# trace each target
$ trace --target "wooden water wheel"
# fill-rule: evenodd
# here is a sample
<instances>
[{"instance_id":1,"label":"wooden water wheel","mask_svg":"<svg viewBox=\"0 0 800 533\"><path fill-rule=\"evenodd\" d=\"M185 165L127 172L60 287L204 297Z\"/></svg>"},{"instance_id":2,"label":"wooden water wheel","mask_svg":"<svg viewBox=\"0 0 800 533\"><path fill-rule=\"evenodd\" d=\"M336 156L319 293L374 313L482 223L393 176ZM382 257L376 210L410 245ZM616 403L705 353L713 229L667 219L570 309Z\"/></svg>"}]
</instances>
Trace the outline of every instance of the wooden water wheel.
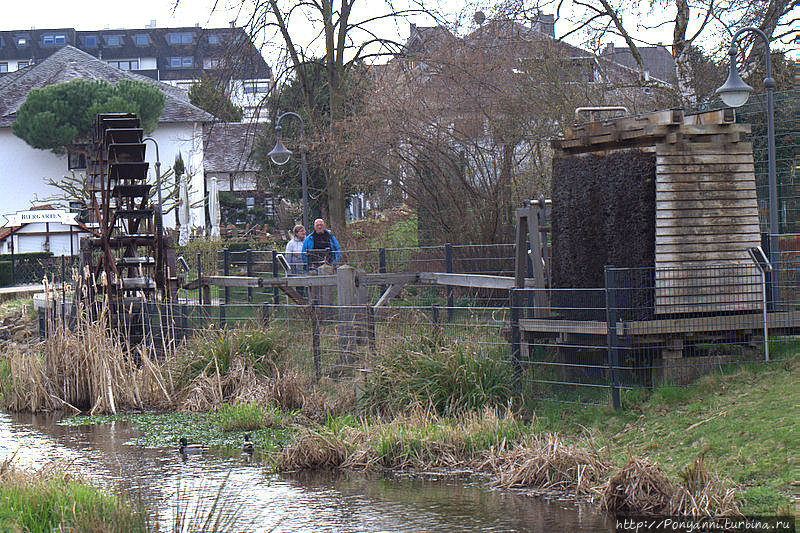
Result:
<instances>
[{"instance_id":1,"label":"wooden water wheel","mask_svg":"<svg viewBox=\"0 0 800 533\"><path fill-rule=\"evenodd\" d=\"M125 113L96 115L87 170L87 183L91 200L91 212L98 225L97 236L84 240L82 247L82 264L89 267L92 280L92 292L101 290L110 302L123 303L128 299L134 298L140 301L167 301L174 295L176 283L174 276L174 254L168 238L164 235L161 210L150 199L155 186L147 183L148 164L145 160L146 146L143 139L143 131L135 114Z\"/></svg>"}]
</instances>

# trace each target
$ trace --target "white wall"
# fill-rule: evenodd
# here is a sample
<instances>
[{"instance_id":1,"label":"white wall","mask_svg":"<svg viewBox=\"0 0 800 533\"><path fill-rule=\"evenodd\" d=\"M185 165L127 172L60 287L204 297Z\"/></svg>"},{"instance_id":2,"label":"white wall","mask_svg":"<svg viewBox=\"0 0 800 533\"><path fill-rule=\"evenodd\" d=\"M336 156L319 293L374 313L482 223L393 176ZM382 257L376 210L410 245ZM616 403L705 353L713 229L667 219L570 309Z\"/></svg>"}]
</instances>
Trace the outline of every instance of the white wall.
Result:
<instances>
[{"instance_id":1,"label":"white wall","mask_svg":"<svg viewBox=\"0 0 800 533\"><path fill-rule=\"evenodd\" d=\"M190 189L189 196L192 207L190 220L192 226L205 226L205 212L203 202L204 192L204 175L202 163L203 158L202 129L198 123L171 123L161 125L150 135L158 143L162 174L171 169L179 152L181 153L189 180ZM147 182L155 183L155 151L152 143L147 141L146 160L151 163ZM175 227L175 215L173 210L164 216L164 224L169 227ZM170 192L166 183L162 189L162 193L165 198ZM173 202L164 201L164 212L173 206ZM168 178L173 183L172 178Z\"/></svg>"},{"instance_id":2,"label":"white wall","mask_svg":"<svg viewBox=\"0 0 800 533\"><path fill-rule=\"evenodd\" d=\"M46 197L58 194L59 190L46 184L47 178L59 179L69 175L66 156L58 156L47 150L39 150L32 148L12 133L10 128L0 128L0 215L27 209L34 205L42 205ZM173 166L177 152L181 152L187 171L190 175L190 202L202 204L192 209L192 225L205 226L205 220L202 202L204 186L202 162L203 158L201 126L196 123L163 123L150 135L158 142L163 174ZM148 178L148 183L155 183L155 150L152 142L146 142L146 160L151 163ZM175 227L175 218L172 212L165 216L165 226ZM163 189L164 196L170 193L165 185ZM170 204L165 201L165 210ZM37 195L41 201L34 201Z\"/></svg>"},{"instance_id":3,"label":"white wall","mask_svg":"<svg viewBox=\"0 0 800 533\"><path fill-rule=\"evenodd\" d=\"M36 203L40 204L45 202L33 202L36 195L42 200L59 192L58 190L46 184L47 178L59 179L70 174L68 168L66 156L57 156L48 150L38 150L31 147L11 132L11 128L0 128L0 214L6 214L28 209Z\"/></svg>"},{"instance_id":4,"label":"white wall","mask_svg":"<svg viewBox=\"0 0 800 533\"><path fill-rule=\"evenodd\" d=\"M58 223L49 223L49 250L45 250L45 242L48 240L44 234L48 229L45 223L32 223L24 226L13 235L15 253L41 252L50 251L54 256L69 255L71 251L75 254L79 254L79 238L88 235L78 227L73 227L72 238L72 250L70 246L70 235L69 226ZM10 253L9 245L11 238L5 238L2 249L2 253Z\"/></svg>"}]
</instances>

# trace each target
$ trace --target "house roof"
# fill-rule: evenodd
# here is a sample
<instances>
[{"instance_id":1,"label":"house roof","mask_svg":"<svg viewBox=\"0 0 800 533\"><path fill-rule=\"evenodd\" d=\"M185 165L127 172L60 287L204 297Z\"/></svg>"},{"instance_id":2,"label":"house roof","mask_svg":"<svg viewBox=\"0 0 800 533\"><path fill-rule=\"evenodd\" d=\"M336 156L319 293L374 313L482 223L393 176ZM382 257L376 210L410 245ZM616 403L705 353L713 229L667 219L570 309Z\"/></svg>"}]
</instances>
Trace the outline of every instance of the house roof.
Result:
<instances>
[{"instance_id":1,"label":"house roof","mask_svg":"<svg viewBox=\"0 0 800 533\"><path fill-rule=\"evenodd\" d=\"M638 50L642 59L644 69L648 71L651 76L672 83L676 82L675 63L674 58L667 48L663 46L639 46ZM601 57L605 58L636 70L638 67L629 47L616 47L610 42L601 52Z\"/></svg>"},{"instance_id":2,"label":"house roof","mask_svg":"<svg viewBox=\"0 0 800 533\"><path fill-rule=\"evenodd\" d=\"M258 123L214 123L204 128L204 160L203 165L206 172L254 172L261 169L252 156L257 132Z\"/></svg>"},{"instance_id":3,"label":"house roof","mask_svg":"<svg viewBox=\"0 0 800 533\"><path fill-rule=\"evenodd\" d=\"M194 122L209 122L215 119L209 114L188 102L187 92L183 89L166 84L145 76L118 69L86 53L71 46L65 46L40 63L20 70L0 79L0 127L10 127L15 120L17 111L24 102L30 90L76 79L101 80L113 84L125 79L139 81L155 86L165 95L165 105L158 122L165 123Z\"/></svg>"}]
</instances>

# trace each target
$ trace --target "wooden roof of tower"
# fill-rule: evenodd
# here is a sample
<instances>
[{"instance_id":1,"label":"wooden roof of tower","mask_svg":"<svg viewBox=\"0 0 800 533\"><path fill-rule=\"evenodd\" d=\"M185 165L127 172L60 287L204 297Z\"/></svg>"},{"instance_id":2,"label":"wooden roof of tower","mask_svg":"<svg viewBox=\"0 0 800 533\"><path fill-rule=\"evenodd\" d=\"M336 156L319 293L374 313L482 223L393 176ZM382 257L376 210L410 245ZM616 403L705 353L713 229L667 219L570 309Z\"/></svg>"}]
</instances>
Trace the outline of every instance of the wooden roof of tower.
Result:
<instances>
[{"instance_id":1,"label":"wooden roof of tower","mask_svg":"<svg viewBox=\"0 0 800 533\"><path fill-rule=\"evenodd\" d=\"M724 109L696 114L685 114L679 109L576 125L565 130L564 138L551 141L557 158L589 153L601 154L624 149L637 148L656 153L655 290L655 314L662 315L749 310L761 308L761 287L759 275L746 249L760 245L759 225L752 144L744 141L751 128L746 124L736 124L733 109Z\"/></svg>"}]
</instances>

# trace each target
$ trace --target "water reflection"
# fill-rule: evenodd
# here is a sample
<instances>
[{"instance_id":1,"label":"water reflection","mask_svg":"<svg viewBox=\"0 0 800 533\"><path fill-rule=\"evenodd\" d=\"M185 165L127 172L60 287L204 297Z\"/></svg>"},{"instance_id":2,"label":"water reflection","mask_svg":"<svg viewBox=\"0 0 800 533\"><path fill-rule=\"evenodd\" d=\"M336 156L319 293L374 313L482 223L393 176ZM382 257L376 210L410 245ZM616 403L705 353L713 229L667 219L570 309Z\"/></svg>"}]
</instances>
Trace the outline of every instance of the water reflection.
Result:
<instances>
[{"instance_id":1,"label":"water reflection","mask_svg":"<svg viewBox=\"0 0 800 533\"><path fill-rule=\"evenodd\" d=\"M137 433L128 423L117 422L99 426L61 426L51 416L0 413L0 460L15 453L19 464L29 466L43 465L55 459L68 461L73 470L101 485L124 491L158 515L167 530L171 530L175 514L203 515L215 502L221 486L225 511L236 518L235 531L315 532L464 532L471 531L494 532L582 532L609 531L609 525L603 517L590 508L575 508L503 491L489 491L475 482L368 477L357 475L304 475L282 476L266 473L262 468L247 463L245 458L220 459L213 456L191 457L185 463L175 449L149 449L130 444Z\"/></svg>"}]
</instances>

